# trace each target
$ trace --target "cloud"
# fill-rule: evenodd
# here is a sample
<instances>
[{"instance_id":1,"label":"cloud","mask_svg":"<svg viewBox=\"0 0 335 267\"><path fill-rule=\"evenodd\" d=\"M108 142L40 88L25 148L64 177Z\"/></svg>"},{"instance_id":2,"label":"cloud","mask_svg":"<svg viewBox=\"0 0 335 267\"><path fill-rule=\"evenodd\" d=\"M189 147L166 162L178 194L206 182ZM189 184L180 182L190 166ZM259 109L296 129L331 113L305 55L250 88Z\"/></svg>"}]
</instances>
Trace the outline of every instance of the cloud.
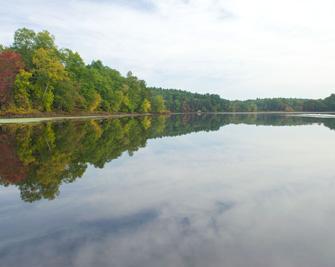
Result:
<instances>
[{"instance_id":1,"label":"cloud","mask_svg":"<svg viewBox=\"0 0 335 267\"><path fill-rule=\"evenodd\" d=\"M82 0L92 4L106 4L117 5L122 6L127 8L131 8L142 11L150 11L155 10L155 5L153 1L147 0L135 0L137 1L131 0ZM78 1L80 3L81 1L79 0L75 0Z\"/></svg>"},{"instance_id":2,"label":"cloud","mask_svg":"<svg viewBox=\"0 0 335 267\"><path fill-rule=\"evenodd\" d=\"M328 96L335 87L333 76L335 50L335 28L332 11L335 7L335 3L330 0L284 1L253 0L210 0L206 1L148 0L133 1L111 0L100 0L44 1L38 0L28 1L17 0L3 3L0 13L0 42L9 44L15 29L25 26L37 30L46 29L54 34L60 46L77 50L87 62L97 58L101 59L107 64L125 73L130 70L147 81L149 85L180 88L194 91L216 93L228 98L272 97L279 96L310 97L316 98Z\"/></svg>"}]
</instances>

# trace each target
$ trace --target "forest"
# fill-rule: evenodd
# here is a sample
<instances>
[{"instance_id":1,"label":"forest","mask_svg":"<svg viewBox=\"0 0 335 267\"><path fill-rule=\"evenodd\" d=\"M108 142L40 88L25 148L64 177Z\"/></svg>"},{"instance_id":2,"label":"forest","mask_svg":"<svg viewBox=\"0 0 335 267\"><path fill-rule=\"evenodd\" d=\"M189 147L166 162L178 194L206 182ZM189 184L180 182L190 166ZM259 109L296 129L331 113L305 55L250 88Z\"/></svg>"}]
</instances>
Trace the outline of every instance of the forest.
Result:
<instances>
[{"instance_id":1,"label":"forest","mask_svg":"<svg viewBox=\"0 0 335 267\"><path fill-rule=\"evenodd\" d=\"M216 94L204 94L194 93L182 90L148 87L145 81L138 78L130 71L124 76L119 72L105 65L99 60L95 60L87 65L78 53L69 49L57 47L54 36L47 31L36 32L26 28L20 28L14 34L14 41L8 48L0 44L0 114L15 113L20 114L40 112L76 112L81 111L90 112L127 113L162 113L175 112L179 113L198 112L245 112L268 111L283 111L287 112L300 111L335 111L335 93L324 99L271 98L240 101L236 100L227 100Z\"/></svg>"}]
</instances>

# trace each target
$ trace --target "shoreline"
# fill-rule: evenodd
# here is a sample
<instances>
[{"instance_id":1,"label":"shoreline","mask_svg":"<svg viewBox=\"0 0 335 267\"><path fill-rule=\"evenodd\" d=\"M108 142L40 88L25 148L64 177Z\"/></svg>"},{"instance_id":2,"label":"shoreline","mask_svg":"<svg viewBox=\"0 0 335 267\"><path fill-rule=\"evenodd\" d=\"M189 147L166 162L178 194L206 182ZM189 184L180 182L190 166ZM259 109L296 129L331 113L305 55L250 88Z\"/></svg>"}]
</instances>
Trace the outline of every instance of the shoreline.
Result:
<instances>
[{"instance_id":1,"label":"shoreline","mask_svg":"<svg viewBox=\"0 0 335 267\"><path fill-rule=\"evenodd\" d=\"M75 120L86 119L93 119L112 118L133 117L154 115L147 113L114 113L116 114L108 113L82 113L78 114L60 113L41 113L37 114L13 114L2 116L0 114L0 124L12 124L31 123L35 123L47 121Z\"/></svg>"},{"instance_id":2,"label":"shoreline","mask_svg":"<svg viewBox=\"0 0 335 267\"><path fill-rule=\"evenodd\" d=\"M0 124L12 124L31 123L35 123L47 121L75 120L86 119L95 119L112 118L135 117L143 116L164 115L173 115L192 114L205 115L203 114L216 115L246 115L269 114L274 114L297 115L301 115L305 114L306 116L310 115L325 114L335 114L335 111L329 112L292 112L270 111L261 111L259 112L199 112L177 113L164 113L160 114L154 113L94 113L81 113L77 114L65 113L43 113L21 114L12 114L0 115Z\"/></svg>"}]
</instances>

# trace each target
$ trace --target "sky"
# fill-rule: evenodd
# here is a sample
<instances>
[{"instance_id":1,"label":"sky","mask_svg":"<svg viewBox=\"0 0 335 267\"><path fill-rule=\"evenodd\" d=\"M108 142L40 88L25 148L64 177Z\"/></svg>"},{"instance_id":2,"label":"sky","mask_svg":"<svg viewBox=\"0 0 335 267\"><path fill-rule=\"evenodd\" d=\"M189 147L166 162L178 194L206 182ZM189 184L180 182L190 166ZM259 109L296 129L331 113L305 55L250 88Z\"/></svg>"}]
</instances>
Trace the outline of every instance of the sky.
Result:
<instances>
[{"instance_id":1,"label":"sky","mask_svg":"<svg viewBox=\"0 0 335 267\"><path fill-rule=\"evenodd\" d=\"M182 89L194 92L207 93L214 93L229 99L244 99L262 97L288 97L323 98L335 92L335 0L175 0L59 0L55 1L37 0L0 0L0 44L11 45L15 30L24 26L37 31L47 30L55 36L57 45L79 52L87 63L99 58L107 65L118 70L123 74L130 70L150 86Z\"/></svg>"}]
</instances>

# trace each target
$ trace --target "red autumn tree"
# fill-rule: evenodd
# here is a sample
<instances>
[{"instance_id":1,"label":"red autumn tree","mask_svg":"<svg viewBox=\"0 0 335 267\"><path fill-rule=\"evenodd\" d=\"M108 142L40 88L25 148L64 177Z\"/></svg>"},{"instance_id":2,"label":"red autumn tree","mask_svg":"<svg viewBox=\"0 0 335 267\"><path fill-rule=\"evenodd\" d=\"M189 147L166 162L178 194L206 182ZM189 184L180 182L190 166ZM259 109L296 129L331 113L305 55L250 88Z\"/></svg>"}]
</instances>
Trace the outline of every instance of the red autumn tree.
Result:
<instances>
[{"instance_id":1,"label":"red autumn tree","mask_svg":"<svg viewBox=\"0 0 335 267\"><path fill-rule=\"evenodd\" d=\"M0 107L7 106L10 101L13 94L13 89L15 78L20 69L24 68L24 64L20 54L9 50L7 50L0 53Z\"/></svg>"}]
</instances>

